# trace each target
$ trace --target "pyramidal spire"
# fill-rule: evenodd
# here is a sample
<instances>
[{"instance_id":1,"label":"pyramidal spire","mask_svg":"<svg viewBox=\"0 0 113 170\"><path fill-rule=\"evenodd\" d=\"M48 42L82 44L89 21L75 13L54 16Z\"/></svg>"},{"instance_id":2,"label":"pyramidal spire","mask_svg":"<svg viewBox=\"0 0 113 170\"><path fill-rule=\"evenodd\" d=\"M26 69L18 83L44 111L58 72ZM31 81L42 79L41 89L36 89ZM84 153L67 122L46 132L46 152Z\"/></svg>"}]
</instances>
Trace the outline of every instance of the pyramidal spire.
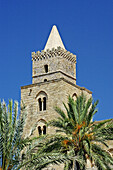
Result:
<instances>
[{"instance_id":1,"label":"pyramidal spire","mask_svg":"<svg viewBox=\"0 0 113 170\"><path fill-rule=\"evenodd\" d=\"M65 48L62 41L56 26L55 25L53 26L48 39L44 49L46 51L48 49L52 50L50 49L55 48L56 48L60 46L61 48L65 49Z\"/></svg>"}]
</instances>

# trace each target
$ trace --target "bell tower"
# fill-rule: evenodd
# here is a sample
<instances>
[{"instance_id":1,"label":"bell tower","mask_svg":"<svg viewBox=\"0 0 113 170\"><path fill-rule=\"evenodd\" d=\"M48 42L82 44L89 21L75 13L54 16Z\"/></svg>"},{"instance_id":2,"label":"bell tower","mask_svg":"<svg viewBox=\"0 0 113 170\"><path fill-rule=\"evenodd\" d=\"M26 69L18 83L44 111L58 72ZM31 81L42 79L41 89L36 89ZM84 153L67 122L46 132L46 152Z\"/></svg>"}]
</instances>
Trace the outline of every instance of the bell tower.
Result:
<instances>
[{"instance_id":1,"label":"bell tower","mask_svg":"<svg viewBox=\"0 0 113 170\"><path fill-rule=\"evenodd\" d=\"M85 95L89 97L92 95L91 91L90 91L83 87L76 85L76 55L75 55L70 52L66 50L60 36L56 26L53 26L46 44L44 50L35 52L32 52L32 84L24 86L21 87L21 100L25 103L27 111L27 116L26 123L24 131L25 136L29 135L34 124L37 124L37 129L36 127L35 135L42 135L48 133L54 133L55 131L56 130L49 128L51 127L46 128L46 122L57 117L57 113L55 112L54 107L57 106L63 109L64 109L63 106L62 102L67 103L67 99L69 95L73 97L74 98L76 98L76 96L81 94L81 92L85 93Z\"/></svg>"},{"instance_id":2,"label":"bell tower","mask_svg":"<svg viewBox=\"0 0 113 170\"><path fill-rule=\"evenodd\" d=\"M33 80L32 82L33 84L36 83L47 81L60 78L64 78L76 84L76 55L74 55L65 49L65 48L62 41L57 29L58 28L54 25L52 29L47 42L45 46L44 50L36 52L32 52L32 57L33 65L32 76Z\"/></svg>"}]
</instances>

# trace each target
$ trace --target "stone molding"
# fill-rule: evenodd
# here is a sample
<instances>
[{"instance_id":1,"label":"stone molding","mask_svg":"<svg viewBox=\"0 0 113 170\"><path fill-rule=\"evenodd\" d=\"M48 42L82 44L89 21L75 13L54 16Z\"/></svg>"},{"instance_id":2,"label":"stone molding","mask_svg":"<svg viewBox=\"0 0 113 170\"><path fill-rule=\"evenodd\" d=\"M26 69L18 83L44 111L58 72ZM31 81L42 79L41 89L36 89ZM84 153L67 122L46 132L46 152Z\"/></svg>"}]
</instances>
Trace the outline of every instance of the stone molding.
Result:
<instances>
[{"instance_id":1,"label":"stone molding","mask_svg":"<svg viewBox=\"0 0 113 170\"><path fill-rule=\"evenodd\" d=\"M37 83L24 86L21 86L21 89L27 89L27 88L36 86L41 85L48 83L52 83L57 82L62 80L68 83L68 84L72 84L71 85L76 87L77 88L81 90L85 90L86 91L90 94L92 94L92 92L84 87L81 87L69 81L64 78L61 78L57 79L49 80L45 82L41 82Z\"/></svg>"},{"instance_id":2,"label":"stone molding","mask_svg":"<svg viewBox=\"0 0 113 170\"><path fill-rule=\"evenodd\" d=\"M77 79L73 77L59 70L59 71L52 72L39 75L35 76L32 76L32 78L43 77L41 76L49 75L57 73L61 73L66 76L73 79L74 80L75 80Z\"/></svg>"}]
</instances>

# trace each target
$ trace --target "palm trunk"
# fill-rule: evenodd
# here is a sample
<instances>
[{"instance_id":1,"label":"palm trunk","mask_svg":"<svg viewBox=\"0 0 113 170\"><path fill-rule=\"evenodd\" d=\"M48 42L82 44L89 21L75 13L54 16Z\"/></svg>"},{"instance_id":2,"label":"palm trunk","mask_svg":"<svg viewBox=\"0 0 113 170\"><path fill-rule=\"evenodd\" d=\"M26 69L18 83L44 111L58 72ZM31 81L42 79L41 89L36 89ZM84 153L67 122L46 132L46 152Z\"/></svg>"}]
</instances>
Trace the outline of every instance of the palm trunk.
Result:
<instances>
[{"instance_id":1,"label":"palm trunk","mask_svg":"<svg viewBox=\"0 0 113 170\"><path fill-rule=\"evenodd\" d=\"M76 161L74 161L73 168L73 170L79 170L77 168Z\"/></svg>"}]
</instances>

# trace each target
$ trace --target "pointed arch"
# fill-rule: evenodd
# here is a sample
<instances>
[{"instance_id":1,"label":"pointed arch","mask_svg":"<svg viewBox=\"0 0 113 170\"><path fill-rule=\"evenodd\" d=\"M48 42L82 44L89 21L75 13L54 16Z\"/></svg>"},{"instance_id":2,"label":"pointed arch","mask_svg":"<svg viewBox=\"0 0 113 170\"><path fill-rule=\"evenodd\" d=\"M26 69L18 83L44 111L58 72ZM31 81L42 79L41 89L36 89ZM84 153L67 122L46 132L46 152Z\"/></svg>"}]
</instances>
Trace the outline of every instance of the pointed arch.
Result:
<instances>
[{"instance_id":1,"label":"pointed arch","mask_svg":"<svg viewBox=\"0 0 113 170\"><path fill-rule=\"evenodd\" d=\"M48 97L46 92L45 91L41 91L38 93L37 94L35 98L37 100L38 104L38 111L45 111L47 108L47 101Z\"/></svg>"},{"instance_id":2,"label":"pointed arch","mask_svg":"<svg viewBox=\"0 0 113 170\"><path fill-rule=\"evenodd\" d=\"M39 119L37 122L37 124L41 122L42 122L46 124L46 121L43 119Z\"/></svg>"},{"instance_id":3,"label":"pointed arch","mask_svg":"<svg viewBox=\"0 0 113 170\"><path fill-rule=\"evenodd\" d=\"M72 96L72 97L75 101L77 98L77 94L75 92Z\"/></svg>"},{"instance_id":4,"label":"pointed arch","mask_svg":"<svg viewBox=\"0 0 113 170\"><path fill-rule=\"evenodd\" d=\"M37 93L35 99L39 97L37 96L43 96L41 95L48 97L46 92L45 91L41 91Z\"/></svg>"},{"instance_id":5,"label":"pointed arch","mask_svg":"<svg viewBox=\"0 0 113 170\"><path fill-rule=\"evenodd\" d=\"M37 123L38 135L40 136L41 135L45 135L47 131L46 122L44 119L40 119L40 121L39 119Z\"/></svg>"}]
</instances>

